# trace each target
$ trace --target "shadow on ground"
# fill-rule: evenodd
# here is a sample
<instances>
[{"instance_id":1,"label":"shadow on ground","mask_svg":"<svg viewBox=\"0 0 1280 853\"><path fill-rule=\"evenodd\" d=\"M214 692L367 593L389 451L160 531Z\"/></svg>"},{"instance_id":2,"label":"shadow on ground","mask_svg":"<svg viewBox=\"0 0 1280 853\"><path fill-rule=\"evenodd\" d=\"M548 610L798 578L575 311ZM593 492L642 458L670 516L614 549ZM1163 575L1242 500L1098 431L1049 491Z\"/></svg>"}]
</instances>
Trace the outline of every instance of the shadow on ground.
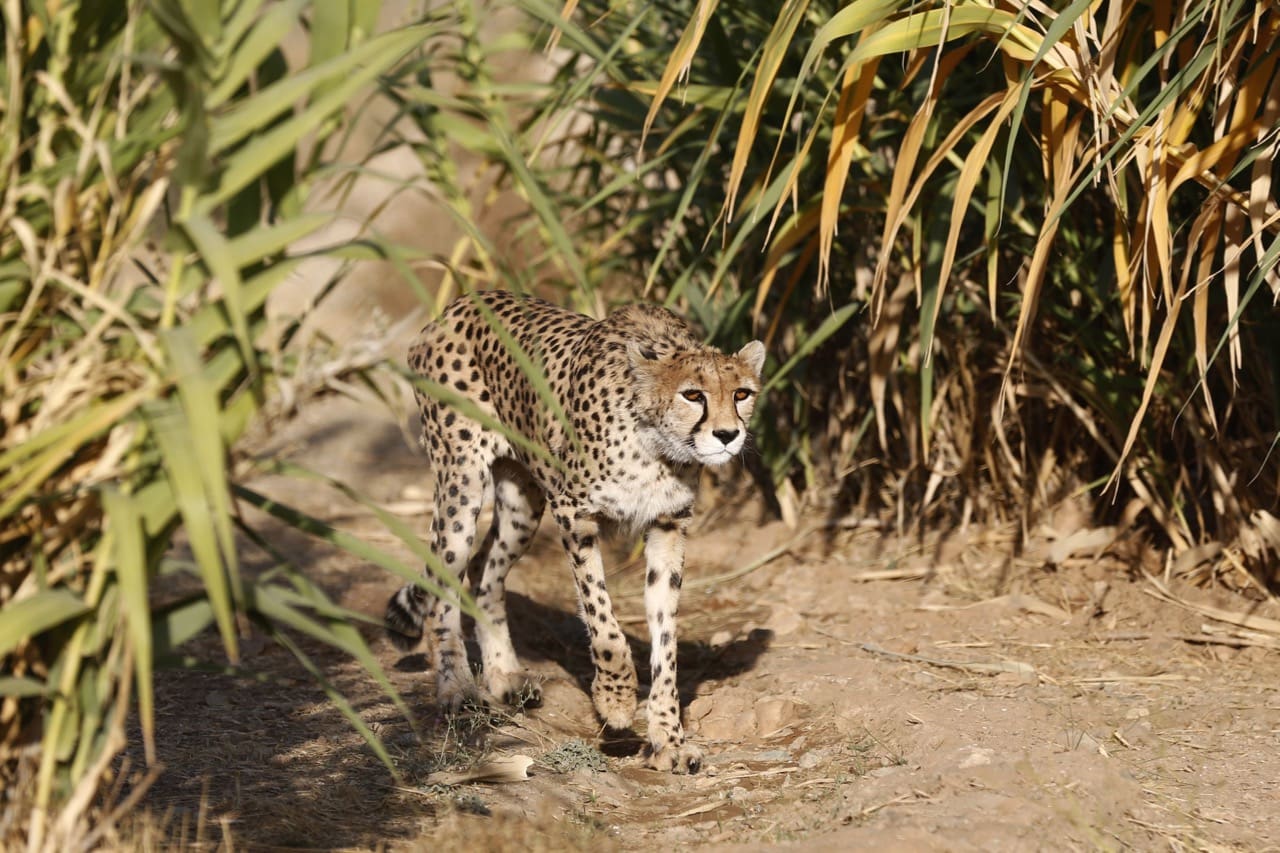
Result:
<instances>
[{"instance_id":1,"label":"shadow on ground","mask_svg":"<svg viewBox=\"0 0 1280 853\"><path fill-rule=\"evenodd\" d=\"M434 676L422 651L398 657L375 625L358 626L417 720L417 732L359 665L326 646L295 633L288 635L299 656L255 629L244 643L242 666L234 673L220 671L224 658L219 640L209 631L183 649L206 668L160 671L157 680L157 757L166 769L143 803L154 814L166 816L171 833L192 841L201 812L226 822L219 831L256 846L376 846L398 838L418 837L437 817L434 804L405 793L434 770L471 761L510 718L506 713L443 715L435 704ZM589 703L592 669L585 628L571 603L509 593L508 604L514 644L521 659L536 675L574 684L580 693L568 708L549 699L546 706L526 712L534 724L544 712L567 717L608 756L624 759L638 754L644 739L634 731L602 735ZM397 581L379 569L365 565L334 572L337 563L355 561L297 532L272 526L272 544L288 553L335 600L374 616ZM687 631L678 644L680 694L685 706L706 682L728 679L752 669L768 648L772 634L761 627L736 640L713 648L706 638ZM349 698L358 717L381 737L405 784L399 785L335 703L308 673L308 664L322 673L335 692ZM546 566L521 564L520 570L571 596L558 548L545 547ZM648 688L649 638L627 631L644 697ZM246 549L245 576L259 577L273 563L266 555ZM133 767L142 765L141 739L135 737L128 757Z\"/></svg>"}]
</instances>

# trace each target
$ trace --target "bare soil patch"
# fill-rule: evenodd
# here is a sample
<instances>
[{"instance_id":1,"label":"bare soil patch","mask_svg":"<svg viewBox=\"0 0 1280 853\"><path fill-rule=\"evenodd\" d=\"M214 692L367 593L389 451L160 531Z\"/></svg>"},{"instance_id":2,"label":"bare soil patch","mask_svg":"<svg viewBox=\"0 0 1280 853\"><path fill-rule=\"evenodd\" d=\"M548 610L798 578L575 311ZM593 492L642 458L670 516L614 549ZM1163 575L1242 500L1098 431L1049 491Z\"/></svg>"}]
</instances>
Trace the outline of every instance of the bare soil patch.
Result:
<instances>
[{"instance_id":1,"label":"bare soil patch","mask_svg":"<svg viewBox=\"0 0 1280 853\"><path fill-rule=\"evenodd\" d=\"M759 508L746 497L704 507L690 547L680 626L680 682L688 728L708 750L704 772L685 778L642 769L636 739L603 742L586 691L592 670L563 555L546 530L511 575L512 634L522 659L543 681L544 703L525 712L441 715L424 655L399 656L371 625L362 629L419 720L416 733L357 665L304 641L300 644L389 746L405 781L397 785L338 710L289 653L259 637L248 640L245 667L257 676L172 671L160 675L158 746L166 769L144 802L174 837L205 841L225 836L248 848L405 849L454 840L487 849L573 849L696 844L737 850L790 845L808 850L1275 849L1280 846L1280 654L1265 646L1194 642L1210 619L1152 596L1153 584L1109 559L1070 562L1058 568L1007 559L1007 547L978 535L940 547L892 538L860 525L807 533L759 520ZM424 461L406 446L399 428L368 407L331 399L270 439L263 451L292 456L389 504L419 501L429 480ZM292 532L273 539L341 604L377 617L398 579ZM371 518L324 490L276 479L257 487L388 548L399 547ZM641 559L623 542L611 554L610 590L646 681ZM429 783L428 775L515 753L536 759L527 782L449 786ZM1280 608L1224 593L1174 585L1186 599L1277 619ZM216 637L195 641L192 654L216 660ZM430 516L413 519L425 534Z\"/></svg>"}]
</instances>

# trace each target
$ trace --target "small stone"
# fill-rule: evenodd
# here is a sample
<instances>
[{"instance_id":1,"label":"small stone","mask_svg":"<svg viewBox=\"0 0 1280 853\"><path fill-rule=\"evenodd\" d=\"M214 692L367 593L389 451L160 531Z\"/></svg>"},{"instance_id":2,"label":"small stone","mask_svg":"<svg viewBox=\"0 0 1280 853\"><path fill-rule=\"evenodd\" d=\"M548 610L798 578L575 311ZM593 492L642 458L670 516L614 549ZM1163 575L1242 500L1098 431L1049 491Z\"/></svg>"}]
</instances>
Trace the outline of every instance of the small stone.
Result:
<instances>
[{"instance_id":1,"label":"small stone","mask_svg":"<svg viewBox=\"0 0 1280 853\"><path fill-rule=\"evenodd\" d=\"M773 632L777 636L783 636L793 632L803 625L804 619L796 610L783 605L774 608L765 627Z\"/></svg>"},{"instance_id":2,"label":"small stone","mask_svg":"<svg viewBox=\"0 0 1280 853\"><path fill-rule=\"evenodd\" d=\"M1136 747L1151 743L1154 739L1154 731L1151 722L1144 719L1127 725L1120 731L1120 737L1131 746Z\"/></svg>"},{"instance_id":3,"label":"small stone","mask_svg":"<svg viewBox=\"0 0 1280 853\"><path fill-rule=\"evenodd\" d=\"M822 748L811 750L806 752L799 758L798 763L799 767L803 769L811 769L825 761L831 756L832 750L828 748Z\"/></svg>"},{"instance_id":4,"label":"small stone","mask_svg":"<svg viewBox=\"0 0 1280 853\"><path fill-rule=\"evenodd\" d=\"M769 736L776 733L797 719L800 708L799 704L790 698L782 697L768 697L757 702L754 710L755 714L756 731L762 736Z\"/></svg>"},{"instance_id":5,"label":"small stone","mask_svg":"<svg viewBox=\"0 0 1280 853\"><path fill-rule=\"evenodd\" d=\"M967 756L961 760L959 767L963 769L992 764L995 756L995 751L989 748L969 747Z\"/></svg>"}]
</instances>

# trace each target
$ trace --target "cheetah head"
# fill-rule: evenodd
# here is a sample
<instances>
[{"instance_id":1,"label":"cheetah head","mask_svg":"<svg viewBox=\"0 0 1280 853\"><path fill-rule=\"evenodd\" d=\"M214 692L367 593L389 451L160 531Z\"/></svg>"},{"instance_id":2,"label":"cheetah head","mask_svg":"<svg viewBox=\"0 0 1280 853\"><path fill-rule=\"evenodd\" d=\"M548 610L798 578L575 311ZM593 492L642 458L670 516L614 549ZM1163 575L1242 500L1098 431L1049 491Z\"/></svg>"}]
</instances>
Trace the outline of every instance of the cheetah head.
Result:
<instances>
[{"instance_id":1,"label":"cheetah head","mask_svg":"<svg viewBox=\"0 0 1280 853\"><path fill-rule=\"evenodd\" d=\"M745 445L747 429L761 386L761 373L766 353L761 341L753 341L731 356L708 348L662 355L635 345L628 349L632 372L636 380L639 409L654 428L660 455L678 464L722 465L735 457Z\"/></svg>"}]
</instances>

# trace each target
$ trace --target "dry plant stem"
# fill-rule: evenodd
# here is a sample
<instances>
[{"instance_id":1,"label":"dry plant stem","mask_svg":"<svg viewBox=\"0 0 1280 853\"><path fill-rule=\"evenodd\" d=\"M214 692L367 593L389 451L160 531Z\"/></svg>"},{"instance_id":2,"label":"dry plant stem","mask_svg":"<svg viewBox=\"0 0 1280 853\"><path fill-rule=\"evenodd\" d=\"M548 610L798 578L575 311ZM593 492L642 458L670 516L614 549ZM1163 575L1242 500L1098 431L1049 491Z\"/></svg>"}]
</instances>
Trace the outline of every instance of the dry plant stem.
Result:
<instances>
[{"instance_id":1,"label":"dry plant stem","mask_svg":"<svg viewBox=\"0 0 1280 853\"><path fill-rule=\"evenodd\" d=\"M869 642L857 643L833 637L843 643L854 645L871 654L896 660L918 663L976 673L1012 673L1024 676L1039 677L1036 669L1029 664L1017 661L954 661L912 654L896 653Z\"/></svg>"},{"instance_id":2,"label":"dry plant stem","mask_svg":"<svg viewBox=\"0 0 1280 853\"><path fill-rule=\"evenodd\" d=\"M115 827L123 817L133 811L164 770L164 765L158 763L148 768L144 777L133 787L128 796L124 799L104 818L99 819L98 823L85 837L82 843L83 850L94 849L101 838Z\"/></svg>"},{"instance_id":3,"label":"dry plant stem","mask_svg":"<svg viewBox=\"0 0 1280 853\"><path fill-rule=\"evenodd\" d=\"M1229 611L1207 605L1190 602L1173 594L1161 580L1147 573L1146 578L1152 588L1144 589L1145 593L1157 599L1171 603L1221 622L1238 626L1280 638L1280 620L1243 613Z\"/></svg>"}]
</instances>

